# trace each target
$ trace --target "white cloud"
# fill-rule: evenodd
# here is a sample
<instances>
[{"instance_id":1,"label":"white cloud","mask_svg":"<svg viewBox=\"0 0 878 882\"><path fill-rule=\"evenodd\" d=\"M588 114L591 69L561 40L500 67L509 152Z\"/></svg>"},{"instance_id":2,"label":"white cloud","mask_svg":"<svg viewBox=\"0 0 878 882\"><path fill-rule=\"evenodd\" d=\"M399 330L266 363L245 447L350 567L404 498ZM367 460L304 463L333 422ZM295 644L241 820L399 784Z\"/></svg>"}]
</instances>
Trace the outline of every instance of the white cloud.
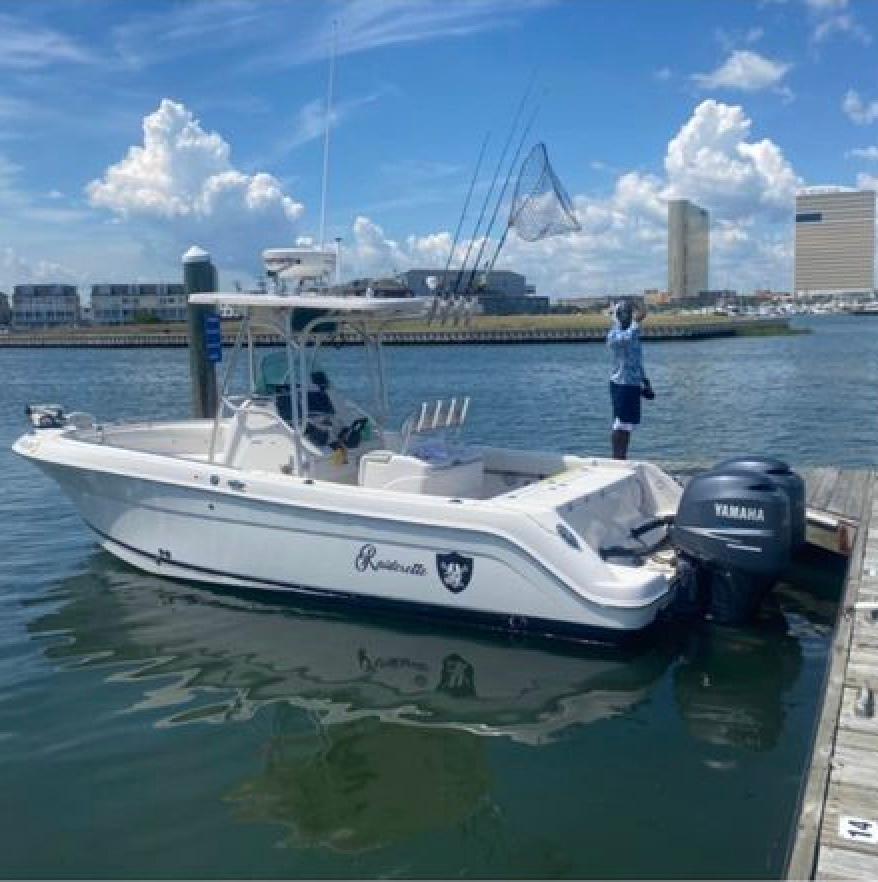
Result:
<instances>
[{"instance_id":1,"label":"white cloud","mask_svg":"<svg viewBox=\"0 0 878 882\"><path fill-rule=\"evenodd\" d=\"M327 58L333 19L339 22L338 55L360 53L391 46L457 38L516 25L528 11L544 7L555 0L347 0L331 3L294 4L264 0L194 0L138 16L113 30L115 46L120 61L136 67L190 54L194 41L207 40L213 48L236 52L236 59L246 59L240 67L248 70L283 69Z\"/></svg>"},{"instance_id":2,"label":"white cloud","mask_svg":"<svg viewBox=\"0 0 878 882\"><path fill-rule=\"evenodd\" d=\"M0 67L24 71L35 70L58 64L77 64L92 63L95 59L89 51L70 37L56 30L35 25L33 21L19 19L12 15L0 13Z\"/></svg>"},{"instance_id":3,"label":"white cloud","mask_svg":"<svg viewBox=\"0 0 878 882\"><path fill-rule=\"evenodd\" d=\"M743 50L739 49L732 52L726 60L715 70L709 73L693 75L693 79L701 88L708 89L724 88L751 92L780 86L782 80L791 68L790 64L769 59L752 50Z\"/></svg>"},{"instance_id":4,"label":"white cloud","mask_svg":"<svg viewBox=\"0 0 878 882\"><path fill-rule=\"evenodd\" d=\"M582 232L527 244L511 233L497 265L524 272L542 293L563 296L637 290L666 284L666 241L667 199L688 197L711 211L712 232L711 265L713 278L746 290L764 285L788 286L791 263L790 220L796 188L802 183L778 146L768 139L752 139L752 123L741 108L709 100L698 105L689 119L667 145L664 176L632 170L618 175L612 193L604 199L580 194L573 199ZM451 241L447 232L395 241L370 219L360 217L345 250L347 271L359 274L382 274L414 265L444 267ZM454 266L458 265L467 243L458 245Z\"/></svg>"},{"instance_id":5,"label":"white cloud","mask_svg":"<svg viewBox=\"0 0 878 882\"><path fill-rule=\"evenodd\" d=\"M829 17L818 23L815 27L812 37L815 43L823 42L836 35L848 35L864 45L868 45L872 42L871 34L849 14L843 14Z\"/></svg>"},{"instance_id":6,"label":"white cloud","mask_svg":"<svg viewBox=\"0 0 878 882\"><path fill-rule=\"evenodd\" d=\"M805 0L807 6L815 23L811 38L814 43L822 43L834 36L841 35L848 36L865 45L871 44L872 38L868 30L859 23L852 12L848 11L849 5L848 0Z\"/></svg>"},{"instance_id":7,"label":"white cloud","mask_svg":"<svg viewBox=\"0 0 878 882\"><path fill-rule=\"evenodd\" d=\"M851 158L858 158L873 161L878 161L878 146L869 146L862 148L854 148L846 152L846 157Z\"/></svg>"},{"instance_id":8,"label":"white cloud","mask_svg":"<svg viewBox=\"0 0 878 882\"><path fill-rule=\"evenodd\" d=\"M164 98L157 109L143 119L143 145L131 146L123 159L107 168L102 178L87 184L86 191L91 206L107 209L122 220L141 224L153 235L164 235L168 248L179 251L195 240L214 251L218 261L252 261L257 250L273 241L291 240L295 224L305 209L284 192L278 179L266 173L246 174L232 165L229 145L218 133L206 131L186 106Z\"/></svg>"},{"instance_id":9,"label":"white cloud","mask_svg":"<svg viewBox=\"0 0 878 882\"><path fill-rule=\"evenodd\" d=\"M325 106L325 98L318 98L307 102L301 106L292 122L291 130L277 139L264 154L260 155L254 162L259 165L272 165L296 148L323 137L326 117ZM334 101L330 116L330 123L333 131L346 121L360 108L376 102L383 96L384 92L376 91L361 97Z\"/></svg>"},{"instance_id":10,"label":"white cloud","mask_svg":"<svg viewBox=\"0 0 878 882\"><path fill-rule=\"evenodd\" d=\"M17 251L10 247L0 248L0 290L11 293L13 285L42 282L78 284L81 280L75 271L58 263L41 259L32 260L23 258Z\"/></svg>"},{"instance_id":11,"label":"white cloud","mask_svg":"<svg viewBox=\"0 0 878 882\"><path fill-rule=\"evenodd\" d=\"M860 173L857 177L857 185L858 189L869 189L878 191L878 176L872 175L865 173Z\"/></svg>"},{"instance_id":12,"label":"white cloud","mask_svg":"<svg viewBox=\"0 0 878 882\"><path fill-rule=\"evenodd\" d=\"M861 125L868 125L878 120L878 100L873 100L865 103L857 91L850 89L846 94L842 103L842 108L846 115L855 123Z\"/></svg>"},{"instance_id":13,"label":"white cloud","mask_svg":"<svg viewBox=\"0 0 878 882\"><path fill-rule=\"evenodd\" d=\"M848 0L805 0L807 6L812 10L819 12L828 12L839 11L847 8Z\"/></svg>"},{"instance_id":14,"label":"white cloud","mask_svg":"<svg viewBox=\"0 0 878 882\"><path fill-rule=\"evenodd\" d=\"M752 123L740 106L726 104L710 99L698 104L692 116L669 143L665 161L669 195L691 198L731 218L740 218L762 213L778 217L788 211L800 181L778 146L768 139L749 141Z\"/></svg>"}]
</instances>

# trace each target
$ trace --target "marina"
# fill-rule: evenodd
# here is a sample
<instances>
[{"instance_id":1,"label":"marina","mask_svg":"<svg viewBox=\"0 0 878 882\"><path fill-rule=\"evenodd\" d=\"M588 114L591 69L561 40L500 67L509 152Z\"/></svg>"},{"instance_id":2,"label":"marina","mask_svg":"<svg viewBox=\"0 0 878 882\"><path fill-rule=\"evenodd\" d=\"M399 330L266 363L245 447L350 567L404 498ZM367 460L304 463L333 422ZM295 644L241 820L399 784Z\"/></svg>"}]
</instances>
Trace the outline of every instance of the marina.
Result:
<instances>
[{"instance_id":1,"label":"marina","mask_svg":"<svg viewBox=\"0 0 878 882\"><path fill-rule=\"evenodd\" d=\"M57 0L2 8L0 120L0 777L6 809L0 829L0 877L28 879L878 879L878 358L876 264L876 98L870 78L878 10L864 0L700 4L435 0L313 3Z\"/></svg>"},{"instance_id":2,"label":"marina","mask_svg":"<svg viewBox=\"0 0 878 882\"><path fill-rule=\"evenodd\" d=\"M30 695L28 715L0 703L10 799L27 798L41 827L66 832L68 871L110 876L134 860L146 875L260 873L264 875L437 874L601 876L700 875L783 876L822 696L848 555L809 553L755 624L742 628L699 627L660 634L641 649L564 648L499 641L436 625L325 614L137 573L99 551L74 514L26 464L5 456L8 493L0 505L10 525L5 637L10 664L3 684L10 695ZM836 435L825 415L850 352L875 345L865 330L843 317L817 320L821 331L802 336L693 342L687 356L691 384L675 381L675 344L654 344L645 354L660 397L635 443L636 453L665 464L672 474L706 468L688 438L673 428L682 417L716 458L736 455L743 434L754 448L782 450L807 478L810 540L842 548L869 465L871 436ZM407 401L440 395L449 382L482 402L468 416L472 435L502 444L512 415L521 439L537 435L552 449L599 449L606 444L605 355L599 347L528 347L533 357L520 360L508 346L469 355L453 347L401 347L387 352L398 384L391 409L402 420ZM26 395L53 399L62 388L71 404L100 413L185 417L189 412L185 353L158 349L47 351L21 349L1 354L13 382L3 390L2 440L9 445L19 432ZM739 406L734 378L749 361L764 366L755 386L771 408L772 384L779 371L793 371L812 393L788 426ZM51 852L35 850L29 826L16 825L3 835L9 868L50 875L58 869ZM85 767L106 781L107 797L97 802L72 783ZM335 353L334 374L357 384L358 351L348 347ZM525 407L513 390L537 375L543 392L540 407ZM186 863L173 805L204 820L186 835ZM410 781L417 792L444 792L441 808L413 806ZM90 850L88 831L116 830L111 847ZM133 831L138 826L169 847L145 853ZM37 564L47 527L54 532L52 567ZM162 787L145 789L141 783L161 756ZM341 793L355 792L369 808L352 815ZM508 377L508 389L485 395L493 375ZM572 385L582 390L581 411L563 393ZM722 417L729 408L741 413L733 434ZM204 736L212 740L210 764L198 759ZM854 403L856 420L875 404L868 398ZM140 377L122 393L117 375ZM418 371L426 351L437 370ZM309 797L319 773L321 798ZM632 827L638 831L637 848L626 839ZM369 769L368 788L355 769ZM474 358L488 363L475 375Z\"/></svg>"}]
</instances>

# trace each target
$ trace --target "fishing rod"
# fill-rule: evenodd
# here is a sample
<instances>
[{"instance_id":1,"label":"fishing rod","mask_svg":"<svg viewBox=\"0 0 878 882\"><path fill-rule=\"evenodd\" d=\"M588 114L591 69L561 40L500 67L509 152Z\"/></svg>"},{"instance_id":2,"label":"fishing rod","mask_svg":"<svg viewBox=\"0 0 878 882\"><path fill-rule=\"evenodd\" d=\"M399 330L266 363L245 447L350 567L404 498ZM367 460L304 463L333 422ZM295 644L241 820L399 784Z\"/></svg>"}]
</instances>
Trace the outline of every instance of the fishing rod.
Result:
<instances>
[{"instance_id":1,"label":"fishing rod","mask_svg":"<svg viewBox=\"0 0 878 882\"><path fill-rule=\"evenodd\" d=\"M438 308L438 301L440 297L444 300L444 293L447 286L450 268L472 195L490 137L490 132L487 132L483 140L476 164L463 207L452 241L448 257L441 279L439 289L435 294L428 319L428 323L432 321Z\"/></svg>"},{"instance_id":2,"label":"fishing rod","mask_svg":"<svg viewBox=\"0 0 878 882\"><path fill-rule=\"evenodd\" d=\"M536 75L535 70L530 79L519 103L511 126L495 170L490 186L468 244L463 261L457 275L451 297L456 296L461 281L465 272L467 264L487 209L493 196L494 190L525 106L532 90Z\"/></svg>"},{"instance_id":3,"label":"fishing rod","mask_svg":"<svg viewBox=\"0 0 878 882\"><path fill-rule=\"evenodd\" d=\"M471 288L491 233L513 174L517 166L520 155L540 108L539 104L533 110L519 141L516 151L497 200L489 223L484 235L466 286L464 288L465 295ZM508 224L501 240L505 240L508 229Z\"/></svg>"}]
</instances>

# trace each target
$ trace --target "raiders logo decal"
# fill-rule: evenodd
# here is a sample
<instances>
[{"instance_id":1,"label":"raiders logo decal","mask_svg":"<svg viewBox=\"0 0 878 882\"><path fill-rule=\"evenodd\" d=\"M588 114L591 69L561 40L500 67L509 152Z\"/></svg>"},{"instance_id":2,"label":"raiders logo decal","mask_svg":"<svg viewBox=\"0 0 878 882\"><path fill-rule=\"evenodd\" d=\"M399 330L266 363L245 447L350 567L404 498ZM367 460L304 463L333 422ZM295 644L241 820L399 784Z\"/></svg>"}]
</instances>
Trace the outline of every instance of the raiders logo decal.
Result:
<instances>
[{"instance_id":1,"label":"raiders logo decal","mask_svg":"<svg viewBox=\"0 0 878 882\"><path fill-rule=\"evenodd\" d=\"M437 572L444 586L453 593L459 593L466 589L472 578L474 563L472 557L466 557L455 552L444 554L436 554Z\"/></svg>"}]
</instances>

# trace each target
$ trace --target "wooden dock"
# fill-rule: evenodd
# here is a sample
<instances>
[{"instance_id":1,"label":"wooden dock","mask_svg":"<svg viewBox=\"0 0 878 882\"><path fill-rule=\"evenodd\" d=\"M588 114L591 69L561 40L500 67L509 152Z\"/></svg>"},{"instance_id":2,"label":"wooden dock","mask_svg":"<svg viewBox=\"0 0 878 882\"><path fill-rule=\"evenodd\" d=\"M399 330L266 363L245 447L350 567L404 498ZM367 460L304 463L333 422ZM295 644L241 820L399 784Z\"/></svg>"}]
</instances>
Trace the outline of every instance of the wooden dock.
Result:
<instances>
[{"instance_id":1,"label":"wooden dock","mask_svg":"<svg viewBox=\"0 0 878 882\"><path fill-rule=\"evenodd\" d=\"M838 552L850 545L849 565L830 651L810 763L801 793L797 824L787 866L787 879L878 879L878 719L871 689L878 687L878 612L873 616L872 608L878 608L878 501L875 496L877 474L873 472L820 469L806 474L809 515L809 540L820 539L817 543L832 549L832 523Z\"/></svg>"}]
</instances>

